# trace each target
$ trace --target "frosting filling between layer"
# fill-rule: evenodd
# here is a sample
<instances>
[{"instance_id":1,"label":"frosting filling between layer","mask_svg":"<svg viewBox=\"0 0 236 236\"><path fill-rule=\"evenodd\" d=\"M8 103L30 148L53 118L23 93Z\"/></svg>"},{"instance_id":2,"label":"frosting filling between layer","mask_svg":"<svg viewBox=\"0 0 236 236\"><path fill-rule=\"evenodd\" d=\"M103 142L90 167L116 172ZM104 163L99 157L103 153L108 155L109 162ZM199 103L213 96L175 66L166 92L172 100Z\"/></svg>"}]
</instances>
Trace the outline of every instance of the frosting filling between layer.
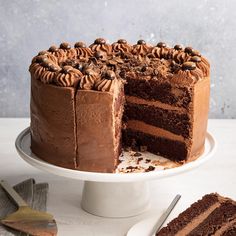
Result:
<instances>
[{"instance_id":1,"label":"frosting filling between layer","mask_svg":"<svg viewBox=\"0 0 236 236\"><path fill-rule=\"evenodd\" d=\"M202 222L217 208L220 206L220 203L218 202L212 205L212 206L207 209L209 210L207 210L200 215L196 217L187 225L177 233L176 232L175 236L180 236L187 235L189 233Z\"/></svg>"},{"instance_id":2,"label":"frosting filling between layer","mask_svg":"<svg viewBox=\"0 0 236 236\"><path fill-rule=\"evenodd\" d=\"M147 124L144 122L137 120L129 120L126 124L126 125L128 129L132 129L155 136L158 136L171 139L174 140L180 141L184 142L185 140L183 136L179 135L177 135L171 132L161 128Z\"/></svg>"},{"instance_id":3,"label":"frosting filling between layer","mask_svg":"<svg viewBox=\"0 0 236 236\"><path fill-rule=\"evenodd\" d=\"M156 101L145 100L145 99L140 98L132 96L127 96L126 94L126 101L130 103L132 103L144 105L152 106L164 109L173 110L175 111L186 112L186 109L181 107L177 107L166 103L162 103L162 102L156 100Z\"/></svg>"}]
</instances>

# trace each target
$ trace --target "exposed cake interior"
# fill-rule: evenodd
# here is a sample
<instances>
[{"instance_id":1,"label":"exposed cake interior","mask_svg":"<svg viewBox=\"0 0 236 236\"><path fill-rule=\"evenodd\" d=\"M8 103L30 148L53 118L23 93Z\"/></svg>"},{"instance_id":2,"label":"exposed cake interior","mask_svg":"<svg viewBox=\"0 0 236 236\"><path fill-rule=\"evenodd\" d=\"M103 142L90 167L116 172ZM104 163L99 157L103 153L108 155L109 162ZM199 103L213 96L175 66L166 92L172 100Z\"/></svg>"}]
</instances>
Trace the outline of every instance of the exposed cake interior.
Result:
<instances>
[{"instance_id":1,"label":"exposed cake interior","mask_svg":"<svg viewBox=\"0 0 236 236\"><path fill-rule=\"evenodd\" d=\"M202 235L206 236L215 235L229 235L236 230L236 202L228 198L225 198L217 194L207 194L202 199L194 203L187 209L183 212L176 218L171 221L168 225L160 230L156 235L159 236L180 236L184 235L189 236Z\"/></svg>"}]
</instances>

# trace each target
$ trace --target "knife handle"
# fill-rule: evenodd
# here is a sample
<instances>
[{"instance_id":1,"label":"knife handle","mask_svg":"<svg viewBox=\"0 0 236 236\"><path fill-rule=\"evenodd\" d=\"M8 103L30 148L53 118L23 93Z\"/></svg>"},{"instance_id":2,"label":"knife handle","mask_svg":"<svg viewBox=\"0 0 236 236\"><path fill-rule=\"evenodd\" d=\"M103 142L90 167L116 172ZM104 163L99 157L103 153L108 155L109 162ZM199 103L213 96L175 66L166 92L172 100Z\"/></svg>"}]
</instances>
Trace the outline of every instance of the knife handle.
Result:
<instances>
[{"instance_id":1,"label":"knife handle","mask_svg":"<svg viewBox=\"0 0 236 236\"><path fill-rule=\"evenodd\" d=\"M15 202L18 206L18 207L27 206L28 206L27 204L21 197L7 182L3 180L1 180L0 183L3 188Z\"/></svg>"}]
</instances>

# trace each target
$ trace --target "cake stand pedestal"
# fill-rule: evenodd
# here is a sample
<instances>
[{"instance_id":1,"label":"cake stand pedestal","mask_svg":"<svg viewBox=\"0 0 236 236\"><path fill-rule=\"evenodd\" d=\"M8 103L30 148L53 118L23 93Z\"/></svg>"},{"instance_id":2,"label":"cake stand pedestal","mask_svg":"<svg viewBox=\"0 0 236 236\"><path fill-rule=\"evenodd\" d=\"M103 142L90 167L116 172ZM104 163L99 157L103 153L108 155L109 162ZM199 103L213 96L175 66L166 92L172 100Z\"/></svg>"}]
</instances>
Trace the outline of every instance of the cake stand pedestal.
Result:
<instances>
[{"instance_id":1,"label":"cake stand pedestal","mask_svg":"<svg viewBox=\"0 0 236 236\"><path fill-rule=\"evenodd\" d=\"M83 190L81 206L85 211L98 216L109 217L127 217L140 214L149 208L149 191L148 180L158 179L175 175L191 170L194 168L198 167L205 162L211 157L213 156L216 149L216 142L211 134L207 133L206 137L204 153L196 160L175 168L163 170L153 171L142 173L99 173L73 170L60 167L50 164L42 160L33 153L31 152L30 145L30 129L28 128L20 133L17 138L15 144L17 151L22 158L31 165L41 170L61 176L85 181Z\"/></svg>"}]
</instances>

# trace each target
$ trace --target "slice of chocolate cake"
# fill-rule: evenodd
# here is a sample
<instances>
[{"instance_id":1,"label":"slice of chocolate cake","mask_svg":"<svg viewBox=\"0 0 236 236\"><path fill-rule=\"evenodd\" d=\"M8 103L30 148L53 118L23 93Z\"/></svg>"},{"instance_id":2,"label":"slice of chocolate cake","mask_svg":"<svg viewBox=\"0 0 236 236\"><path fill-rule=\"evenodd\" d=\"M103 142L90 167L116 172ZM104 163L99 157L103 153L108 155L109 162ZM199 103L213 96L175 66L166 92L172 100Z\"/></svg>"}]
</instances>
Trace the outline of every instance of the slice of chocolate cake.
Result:
<instances>
[{"instance_id":1,"label":"slice of chocolate cake","mask_svg":"<svg viewBox=\"0 0 236 236\"><path fill-rule=\"evenodd\" d=\"M236 202L231 199L223 197L215 193L205 195L202 199L194 203L187 209L183 212L176 218L171 221L168 225L160 230L156 235L159 236L208 236L212 235L219 236L231 236L236 235Z\"/></svg>"}]
</instances>

